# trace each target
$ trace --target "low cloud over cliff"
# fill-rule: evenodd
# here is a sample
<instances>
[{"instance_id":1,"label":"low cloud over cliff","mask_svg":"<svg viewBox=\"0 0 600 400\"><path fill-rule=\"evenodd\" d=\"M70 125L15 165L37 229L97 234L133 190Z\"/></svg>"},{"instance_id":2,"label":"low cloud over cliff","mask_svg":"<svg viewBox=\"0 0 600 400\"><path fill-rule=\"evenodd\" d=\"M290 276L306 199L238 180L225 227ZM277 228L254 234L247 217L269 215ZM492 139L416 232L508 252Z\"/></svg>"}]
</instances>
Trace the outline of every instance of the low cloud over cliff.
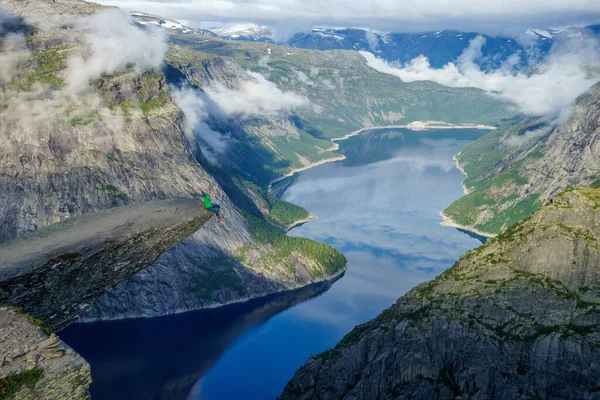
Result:
<instances>
[{"instance_id":1,"label":"low cloud over cliff","mask_svg":"<svg viewBox=\"0 0 600 400\"><path fill-rule=\"evenodd\" d=\"M421 56L404 65L391 64L367 52L361 52L370 67L382 72L394 75L406 82L430 80L451 87L473 87L483 89L491 94L515 103L521 112L528 114L557 114L592 86L598 79L598 74L588 69L600 60L599 42L593 38L559 42L552 50L547 62L539 65L535 70L526 72L514 72L513 68L518 62L519 55L513 55L500 69L493 71L482 71L475 62L482 57L482 48L487 40L481 36L477 36L455 63L450 63L439 69L432 68L427 57Z\"/></svg>"},{"instance_id":2,"label":"low cloud over cliff","mask_svg":"<svg viewBox=\"0 0 600 400\"><path fill-rule=\"evenodd\" d=\"M132 25L128 16L118 10L108 10L82 20L78 27L84 33L81 39L88 47L89 51L84 54L74 55L69 61L69 67L67 80L69 91L76 92L86 87L90 81L98 78L103 74L110 74L129 67L137 68L141 70L160 68L167 50L166 39L163 32L158 29L141 30Z\"/></svg>"},{"instance_id":3,"label":"low cloud over cliff","mask_svg":"<svg viewBox=\"0 0 600 400\"><path fill-rule=\"evenodd\" d=\"M184 113L186 118L185 131L187 140L197 144L209 161L217 163L219 157L225 154L232 139L230 135L213 130L209 125L210 121L229 120L242 120L253 117L269 117L290 114L295 109L309 104L308 99L290 91L282 91L272 82L267 80L263 75L249 71L247 71L247 79L240 82L236 89L227 88L223 84L216 82L209 86L203 87L202 91L192 88L174 89L174 100ZM198 138L203 144L199 143Z\"/></svg>"}]
</instances>

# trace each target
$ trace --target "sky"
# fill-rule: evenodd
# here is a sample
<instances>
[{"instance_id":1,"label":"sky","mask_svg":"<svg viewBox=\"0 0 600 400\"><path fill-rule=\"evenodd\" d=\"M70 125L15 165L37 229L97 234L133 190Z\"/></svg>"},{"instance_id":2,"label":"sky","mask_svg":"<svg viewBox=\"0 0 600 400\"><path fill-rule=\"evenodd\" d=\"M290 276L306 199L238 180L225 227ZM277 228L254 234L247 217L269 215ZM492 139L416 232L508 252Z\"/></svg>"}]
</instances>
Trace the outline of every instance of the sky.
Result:
<instances>
[{"instance_id":1,"label":"sky","mask_svg":"<svg viewBox=\"0 0 600 400\"><path fill-rule=\"evenodd\" d=\"M254 23L272 26L287 35L316 26L349 27L359 27L381 32L421 31L444 29L471 30L486 33L516 33L528 28L543 28L600 23L600 1L596 0L402 0L173 0L95 0L100 3L115 5L129 11L136 10L185 21L192 27L203 27L227 24Z\"/></svg>"}]
</instances>

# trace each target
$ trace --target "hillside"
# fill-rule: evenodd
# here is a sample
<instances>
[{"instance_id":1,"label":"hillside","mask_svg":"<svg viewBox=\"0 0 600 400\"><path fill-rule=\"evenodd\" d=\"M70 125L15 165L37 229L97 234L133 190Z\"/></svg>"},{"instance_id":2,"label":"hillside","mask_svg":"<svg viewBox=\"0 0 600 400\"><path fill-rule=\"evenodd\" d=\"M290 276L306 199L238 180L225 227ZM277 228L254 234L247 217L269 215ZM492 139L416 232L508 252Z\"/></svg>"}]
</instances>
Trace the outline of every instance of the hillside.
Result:
<instances>
[{"instance_id":1,"label":"hillside","mask_svg":"<svg viewBox=\"0 0 600 400\"><path fill-rule=\"evenodd\" d=\"M211 188L214 201L222 205L226 226L222 227L212 220L191 238L168 252L146 271L145 280L155 272L161 286L170 287L169 292L157 291L145 309L131 309L137 316L149 313L169 313L210 306L295 288L336 276L347 267L344 257L331 247L302 239L286 238L277 225L285 225L306 211L271 198L264 214L243 204L229 186L218 183L245 177L240 172L224 169L216 180L214 168L196 152L196 144L189 136L189 120L177 102L177 94L171 85L173 70L163 64L169 46L160 32L139 30L119 11L76 0L67 0L54 3L38 0L23 2L10 0L3 3L19 23L12 34L0 37L0 110L0 137L3 143L0 154L0 243L12 240L43 227L75 217L126 205L160 199L198 197L198 187ZM170 304L173 288L177 289L181 304ZM166 267L169 273L158 273ZM263 217L274 223L264 223Z\"/></svg>"},{"instance_id":2,"label":"hillside","mask_svg":"<svg viewBox=\"0 0 600 400\"><path fill-rule=\"evenodd\" d=\"M600 251L600 189L580 188L560 194L530 218L460 258L453 267L434 280L417 286L373 320L357 327L339 342L336 348L310 358L286 387L280 399L336 399L340 398L371 399L413 398L452 399L459 397L511 399L530 398L559 399L593 399L600 386L598 364L600 343L599 326Z\"/></svg>"},{"instance_id":3,"label":"hillside","mask_svg":"<svg viewBox=\"0 0 600 400\"><path fill-rule=\"evenodd\" d=\"M508 113L508 106L475 89L451 89L431 83L404 84L398 79L369 68L359 53L304 51L258 43L225 40L192 32L183 33L181 27L166 30L170 43L165 58L167 79L182 92L202 101L196 103L205 113L199 116L213 136L197 135L186 140L204 168L213 176L234 204L244 211L244 219L251 215L284 227L307 217L306 211L281 201L266 191L270 181L294 168L301 168L315 162L340 157L328 150L333 146L329 138L342 136L356 129L377 124L389 125L396 121L408 122L419 119L435 119L458 123L478 122L495 123ZM254 253L258 248L262 254L270 253L274 242L288 255L288 239L280 239L280 233L261 234L265 224L252 217L247 232L238 228L239 217L227 217L226 237L219 227L208 226L175 250L159 259L157 264L120 285L97 303L86 319L152 316L244 300L264 294L297 287L308 281L319 281L327 269L294 267L296 260L305 260L307 254L318 257L321 249L303 246L299 239L294 239L303 250L304 255L292 251L283 263L280 255L270 258ZM271 93L281 99L277 105L295 103L298 97L307 99L309 105L274 114ZM225 138L227 151L207 151L207 143L216 137ZM338 274L343 268L343 261L332 252L327 258ZM204 291L201 282L213 276L208 282L210 289ZM181 293L173 297L172 287L182 287ZM254 98L249 92L267 93ZM300 261L309 266L311 261Z\"/></svg>"},{"instance_id":4,"label":"hillside","mask_svg":"<svg viewBox=\"0 0 600 400\"><path fill-rule=\"evenodd\" d=\"M369 67L364 59L357 51L319 51L298 49L262 43L236 41L232 42L208 36L175 34L170 39L175 44L198 51L232 58L242 67L261 73L283 90L291 90L308 98L311 107L298 108L297 112L302 119L306 129L314 135L335 138L365 127L394 124L398 122L409 123L418 120L438 120L454 123L478 123L494 125L500 122L501 118L512 115L507 104L500 102L478 89L454 89L430 82L403 83L399 78L379 72Z\"/></svg>"},{"instance_id":5,"label":"hillside","mask_svg":"<svg viewBox=\"0 0 600 400\"><path fill-rule=\"evenodd\" d=\"M387 61L405 64L420 56L426 56L433 68L441 68L450 63L455 63L457 59L467 48L470 41L479 35L486 40L482 48L482 57L476 62L479 68L485 71L497 69L508 63L513 63L515 54L520 58L514 66L518 69L527 69L545 60L554 44L590 36L597 36L600 26L592 25L584 27L575 26L558 29L528 29L520 33L514 32L508 36L487 35L483 32L448 30L417 32L401 32L379 33L363 29L316 27L311 30L296 33L293 37L280 44L296 48L319 50L337 50L368 51ZM223 38L248 41L264 41L273 43L273 31L266 27L255 27L238 30L229 29L198 30L204 33Z\"/></svg>"},{"instance_id":6,"label":"hillside","mask_svg":"<svg viewBox=\"0 0 600 400\"><path fill-rule=\"evenodd\" d=\"M491 234L498 234L514 223L526 217L559 192L578 185L597 185L600 181L600 140L600 84L596 84L588 93L580 97L573 105L568 117L554 121L545 117L516 117L505 122L498 130L491 132L467 147L456 156L457 163L467 175L464 184L469 194L461 198L444 210L444 214L457 224Z\"/></svg>"}]
</instances>

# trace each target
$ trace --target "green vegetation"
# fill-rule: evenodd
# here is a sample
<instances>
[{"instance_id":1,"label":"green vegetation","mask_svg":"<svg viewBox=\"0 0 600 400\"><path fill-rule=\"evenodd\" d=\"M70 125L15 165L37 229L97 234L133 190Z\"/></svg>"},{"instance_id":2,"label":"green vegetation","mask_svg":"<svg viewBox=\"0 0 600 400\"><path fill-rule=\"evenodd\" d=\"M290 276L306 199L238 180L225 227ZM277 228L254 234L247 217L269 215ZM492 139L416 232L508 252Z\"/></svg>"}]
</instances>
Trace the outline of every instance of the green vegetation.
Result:
<instances>
[{"instance_id":1,"label":"green vegetation","mask_svg":"<svg viewBox=\"0 0 600 400\"><path fill-rule=\"evenodd\" d=\"M267 198L271 207L269 216L281 224L286 227L298 221L308 218L309 214L304 208L288 202L281 200L270 193L267 193Z\"/></svg>"},{"instance_id":2,"label":"green vegetation","mask_svg":"<svg viewBox=\"0 0 600 400\"><path fill-rule=\"evenodd\" d=\"M259 243L271 245L277 250L265 256L265 261L276 263L282 263L293 253L297 253L317 263L322 269L311 271L314 276L320 276L324 274L331 274L336 272L345 267L347 261L341 252L326 244L303 238L286 236L283 232L275 228L267 222L253 215L247 214L246 217L249 223L249 231L253 238Z\"/></svg>"},{"instance_id":3,"label":"green vegetation","mask_svg":"<svg viewBox=\"0 0 600 400\"><path fill-rule=\"evenodd\" d=\"M192 65L196 65L206 60L217 58L217 56L213 54L204 53L199 51L195 51L189 48L179 46L169 45L165 60L168 64L182 68Z\"/></svg>"},{"instance_id":4,"label":"green vegetation","mask_svg":"<svg viewBox=\"0 0 600 400\"><path fill-rule=\"evenodd\" d=\"M464 184L471 192L450 205L444 213L459 224L472 227L483 232L499 234L510 226L526 217L541 207L543 200L540 195L530 188L526 192L521 188L529 183L527 177L531 175L532 161L544 158L546 138L553 130L543 119L532 117L527 118L519 116L505 121L500 128L487 134L475 142L465 147L457 157L467 175ZM526 133L535 130L547 130L547 134L535 137L526 138ZM552 179L552 174L547 174L546 179Z\"/></svg>"},{"instance_id":5,"label":"green vegetation","mask_svg":"<svg viewBox=\"0 0 600 400\"><path fill-rule=\"evenodd\" d=\"M462 164L467 176L464 183L468 188L477 187L496 175L501 173L515 160L522 154L526 153L544 141L543 137L527 142L522 145L514 145L506 144L508 138L522 136L526 131L538 128L540 124L538 117L525 118L519 116L507 120L496 130L490 132L464 148L457 157L458 161ZM542 154L539 149L529 154L529 158L537 158L533 154Z\"/></svg>"},{"instance_id":6,"label":"green vegetation","mask_svg":"<svg viewBox=\"0 0 600 400\"><path fill-rule=\"evenodd\" d=\"M149 72L142 75L136 86L141 103L141 108L145 115L154 110L159 109L170 102L168 90L161 82L164 76L160 73L154 72Z\"/></svg>"},{"instance_id":7,"label":"green vegetation","mask_svg":"<svg viewBox=\"0 0 600 400\"><path fill-rule=\"evenodd\" d=\"M0 400L11 399L25 387L31 390L33 390L38 382L43 376L43 371L39 368L36 368L24 371L17 374L12 374L0 379Z\"/></svg>"},{"instance_id":8,"label":"green vegetation","mask_svg":"<svg viewBox=\"0 0 600 400\"><path fill-rule=\"evenodd\" d=\"M119 106L125 116L129 116L131 110L138 108L136 104L133 100L129 99L128 99L119 104Z\"/></svg>"},{"instance_id":9,"label":"green vegetation","mask_svg":"<svg viewBox=\"0 0 600 400\"><path fill-rule=\"evenodd\" d=\"M263 214L268 221L274 224L285 228L300 220L308 218L309 214L304 208L277 198L275 195L262 189L257 185L246 180L235 178L234 180L237 186L251 197L258 207L264 210Z\"/></svg>"},{"instance_id":10,"label":"green vegetation","mask_svg":"<svg viewBox=\"0 0 600 400\"><path fill-rule=\"evenodd\" d=\"M543 158L543 153L542 153L538 151L535 151L528 154L528 157L534 159L538 159Z\"/></svg>"},{"instance_id":11,"label":"green vegetation","mask_svg":"<svg viewBox=\"0 0 600 400\"><path fill-rule=\"evenodd\" d=\"M30 90L33 85L37 82L50 86L53 89L60 89L65 85L64 80L57 75L66 67L66 60L70 53L71 47L69 43L44 49L37 50L32 53L30 63L26 70L13 84L17 90Z\"/></svg>"},{"instance_id":12,"label":"green vegetation","mask_svg":"<svg viewBox=\"0 0 600 400\"><path fill-rule=\"evenodd\" d=\"M47 335L49 335L53 333L52 329L47 326L42 320L38 319L37 319L26 313L22 310L18 308L14 308L14 311L18 314L25 317L29 320L29 322L38 327L41 331Z\"/></svg>"},{"instance_id":13,"label":"green vegetation","mask_svg":"<svg viewBox=\"0 0 600 400\"><path fill-rule=\"evenodd\" d=\"M219 271L207 274L205 278L199 281L192 282L190 287L192 292L199 296L200 298L211 299L214 292L221 290L231 290L239 296L243 296L245 292L245 288L244 284L234 270L231 269L223 271Z\"/></svg>"},{"instance_id":14,"label":"green vegetation","mask_svg":"<svg viewBox=\"0 0 600 400\"><path fill-rule=\"evenodd\" d=\"M157 96L152 98L143 104L142 104L141 108L145 115L149 113L153 110L158 109L165 105L166 104L168 100L166 97L161 96Z\"/></svg>"},{"instance_id":15,"label":"green vegetation","mask_svg":"<svg viewBox=\"0 0 600 400\"><path fill-rule=\"evenodd\" d=\"M480 184L475 190L452 203L444 212L448 216L461 225L472 226L481 231L498 234L508 227L521 220L540 208L542 204L539 200L539 194L534 194L521 198L515 194L499 198L494 189L513 185L522 186L528 182L519 175L517 167L512 168L488 181ZM492 217L480 223L476 223L483 210L488 210L493 213Z\"/></svg>"},{"instance_id":16,"label":"green vegetation","mask_svg":"<svg viewBox=\"0 0 600 400\"><path fill-rule=\"evenodd\" d=\"M71 126L75 127L76 126L85 126L97 121L101 121L103 119L102 118L99 113L98 110L92 110L82 115L75 117L70 120Z\"/></svg>"}]
</instances>

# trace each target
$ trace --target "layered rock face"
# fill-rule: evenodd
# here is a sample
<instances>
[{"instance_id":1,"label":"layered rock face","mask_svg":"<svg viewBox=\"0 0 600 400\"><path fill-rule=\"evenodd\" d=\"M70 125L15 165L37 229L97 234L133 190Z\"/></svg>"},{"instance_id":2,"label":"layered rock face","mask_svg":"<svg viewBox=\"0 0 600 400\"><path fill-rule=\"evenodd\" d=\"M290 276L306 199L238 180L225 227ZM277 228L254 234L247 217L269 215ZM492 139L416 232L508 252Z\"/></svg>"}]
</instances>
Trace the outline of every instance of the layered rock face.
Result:
<instances>
[{"instance_id":1,"label":"layered rock face","mask_svg":"<svg viewBox=\"0 0 600 400\"><path fill-rule=\"evenodd\" d=\"M201 201L190 200L168 200L143 203L108 210L79 217L41 229L21 239L15 240L0 246L0 303L19 307L29 314L44 321L51 327L58 330L72 323L101 296L114 286L140 270L149 266L164 252L198 230L213 215L203 209Z\"/></svg>"},{"instance_id":2,"label":"layered rock face","mask_svg":"<svg viewBox=\"0 0 600 400\"><path fill-rule=\"evenodd\" d=\"M321 262L299 248L285 255L279 244L260 241L248 232L247 221L240 216L233 215L226 218L224 226L217 223L215 219L211 220L198 232L159 258L155 264L118 285L100 299L81 319L85 321L157 316L234 303L283 291L292 290L306 285L336 278L344 272L347 267L346 263L336 264L335 269L328 269L329 261Z\"/></svg>"},{"instance_id":3,"label":"layered rock face","mask_svg":"<svg viewBox=\"0 0 600 400\"><path fill-rule=\"evenodd\" d=\"M452 399L456 398L493 399L596 399L600 385L600 189L581 188L560 194L530 218L460 258L454 266L435 280L418 286L375 319L354 329L334 349L309 359L286 387L280 399Z\"/></svg>"},{"instance_id":4,"label":"layered rock face","mask_svg":"<svg viewBox=\"0 0 600 400\"><path fill-rule=\"evenodd\" d=\"M11 308L0 308L0 338L0 393L3 399L28 400L47 399L81 400L90 398L88 388L91 382L90 368L87 362L71 349L54 334L46 334L47 328L40 328L40 322L24 315Z\"/></svg>"},{"instance_id":5,"label":"layered rock face","mask_svg":"<svg viewBox=\"0 0 600 400\"><path fill-rule=\"evenodd\" d=\"M600 84L596 84L589 92L582 96L572 105L569 116L555 121L548 118L515 118L500 129L487 135L464 149L457 157L457 161L467 174L465 185L471 193L452 204L444 213L460 224L488 233L497 234L528 215L561 191L577 185L592 185L600 183Z\"/></svg>"},{"instance_id":6,"label":"layered rock face","mask_svg":"<svg viewBox=\"0 0 600 400\"><path fill-rule=\"evenodd\" d=\"M223 304L295 288L339 274L346 263L339 263L330 271L330 260L317 258L288 241L283 252L269 240L258 241L246 215L240 211L221 187L196 159L184 134L186 119L172 99L172 92L167 80L170 69L163 64L153 69L126 65L114 72L90 78L83 90L73 92L72 85L80 73L86 72L86 66L77 71L71 67L77 58L97 57L94 52L99 50L87 33L111 24L119 15L112 15L110 21L87 20L87 25L80 19L104 9L100 6L75 0L55 3L38 0L23 2L10 0L4 3L30 28L17 41L9 35L0 41L0 58L13 66L10 70L0 69L0 137L3 143L0 153L0 242L11 240L42 227L82 215L126 205L158 199L197 197L199 188L211 189L214 202L221 204L226 226L219 226L211 221L191 238L160 259L156 266L115 290L114 301L102 302L107 305L95 315L113 317L158 315ZM224 82L226 76L244 72L227 63L207 65L206 73ZM240 171L232 169L221 171L226 180L232 180ZM137 29L125 22L115 28L130 34ZM133 61L145 58L145 54L134 54ZM87 303L72 316L84 311L91 303ZM69 317L55 326L73 321ZM112 281L105 289L111 287L119 281ZM333 258L343 257L336 251ZM153 36L148 41L161 39Z\"/></svg>"}]
</instances>

